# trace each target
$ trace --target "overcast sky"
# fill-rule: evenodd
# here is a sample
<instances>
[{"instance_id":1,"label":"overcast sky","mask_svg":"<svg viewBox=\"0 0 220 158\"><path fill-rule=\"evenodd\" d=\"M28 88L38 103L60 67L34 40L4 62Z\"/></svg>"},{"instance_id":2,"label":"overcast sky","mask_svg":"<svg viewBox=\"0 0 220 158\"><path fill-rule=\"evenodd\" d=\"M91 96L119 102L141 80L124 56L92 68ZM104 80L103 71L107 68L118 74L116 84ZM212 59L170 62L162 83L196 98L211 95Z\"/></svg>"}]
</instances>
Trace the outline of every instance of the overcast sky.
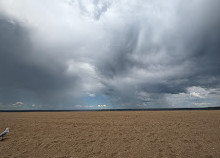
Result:
<instances>
[{"instance_id":1,"label":"overcast sky","mask_svg":"<svg viewBox=\"0 0 220 158\"><path fill-rule=\"evenodd\" d=\"M108 108L149 108L172 107L195 107L220 106L220 0L214 0L136 0L15 0L0 0L0 109L85 109Z\"/></svg>"}]
</instances>

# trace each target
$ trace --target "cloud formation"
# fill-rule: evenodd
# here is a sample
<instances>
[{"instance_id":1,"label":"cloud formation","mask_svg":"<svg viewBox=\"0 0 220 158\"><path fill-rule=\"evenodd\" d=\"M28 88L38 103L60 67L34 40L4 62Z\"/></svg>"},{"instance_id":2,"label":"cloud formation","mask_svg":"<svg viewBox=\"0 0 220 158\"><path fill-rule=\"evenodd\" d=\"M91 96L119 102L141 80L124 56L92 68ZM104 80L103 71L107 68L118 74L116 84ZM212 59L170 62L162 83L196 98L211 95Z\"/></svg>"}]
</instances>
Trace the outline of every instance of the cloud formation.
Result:
<instances>
[{"instance_id":1,"label":"cloud formation","mask_svg":"<svg viewBox=\"0 0 220 158\"><path fill-rule=\"evenodd\" d=\"M219 12L220 2L216 0L207 1L203 0L196 0L189 3L171 0L164 2L160 0L153 1L149 0L125 1L106 0L102 1L96 0L92 1L84 0L79 1L67 0L54 0L40 1L20 0L15 2L11 0L1 0L0 8L0 104L12 104L19 101L32 105L33 104L43 109L70 109L78 105L87 107L82 98L86 96L94 98L104 95L108 99L108 103L99 103L99 105L111 104L113 108L130 108L163 107L176 106L172 102L178 98L182 102L181 97L194 97L204 102L199 103L192 100L180 104L183 106L201 105L213 106L206 103L211 99L214 106L219 106L220 70L220 64L218 60L220 56L220 23ZM197 90L205 92L209 98L204 99Z\"/></svg>"}]
</instances>

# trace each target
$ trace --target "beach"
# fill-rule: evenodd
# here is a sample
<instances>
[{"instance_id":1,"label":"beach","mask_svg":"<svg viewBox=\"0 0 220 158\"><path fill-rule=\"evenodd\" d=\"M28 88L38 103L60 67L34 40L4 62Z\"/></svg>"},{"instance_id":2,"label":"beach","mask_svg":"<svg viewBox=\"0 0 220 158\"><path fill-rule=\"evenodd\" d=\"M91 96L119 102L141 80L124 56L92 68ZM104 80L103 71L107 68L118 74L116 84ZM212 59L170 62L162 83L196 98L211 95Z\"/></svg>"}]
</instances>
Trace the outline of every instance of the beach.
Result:
<instances>
[{"instance_id":1,"label":"beach","mask_svg":"<svg viewBox=\"0 0 220 158\"><path fill-rule=\"evenodd\" d=\"M104 111L70 112L0 112L0 132L4 131L6 127L10 127L10 132L0 143L0 157L15 157L19 158L28 157L39 158L48 157L67 158L71 157L76 158L89 158L87 157L102 158L118 157L127 158L174 158L178 157L183 158L215 158L220 157L220 110L199 110L189 111Z\"/></svg>"}]
</instances>

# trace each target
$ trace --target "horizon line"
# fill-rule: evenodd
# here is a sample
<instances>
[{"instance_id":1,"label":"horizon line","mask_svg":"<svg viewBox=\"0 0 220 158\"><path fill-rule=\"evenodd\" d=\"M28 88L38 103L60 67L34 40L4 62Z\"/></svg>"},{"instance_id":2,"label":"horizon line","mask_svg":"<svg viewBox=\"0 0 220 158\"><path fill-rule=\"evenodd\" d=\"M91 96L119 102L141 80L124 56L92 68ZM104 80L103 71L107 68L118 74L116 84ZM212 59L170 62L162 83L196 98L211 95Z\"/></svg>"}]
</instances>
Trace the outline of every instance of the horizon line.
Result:
<instances>
[{"instance_id":1,"label":"horizon line","mask_svg":"<svg viewBox=\"0 0 220 158\"><path fill-rule=\"evenodd\" d=\"M190 108L153 108L137 109L130 108L124 109L71 109L67 110L55 109L36 110L0 110L0 112L72 112L70 111L74 112L75 110L75 112L79 111L77 112L84 111L179 111L190 110L188 111L193 110L220 110L220 106L216 107L206 107Z\"/></svg>"}]
</instances>

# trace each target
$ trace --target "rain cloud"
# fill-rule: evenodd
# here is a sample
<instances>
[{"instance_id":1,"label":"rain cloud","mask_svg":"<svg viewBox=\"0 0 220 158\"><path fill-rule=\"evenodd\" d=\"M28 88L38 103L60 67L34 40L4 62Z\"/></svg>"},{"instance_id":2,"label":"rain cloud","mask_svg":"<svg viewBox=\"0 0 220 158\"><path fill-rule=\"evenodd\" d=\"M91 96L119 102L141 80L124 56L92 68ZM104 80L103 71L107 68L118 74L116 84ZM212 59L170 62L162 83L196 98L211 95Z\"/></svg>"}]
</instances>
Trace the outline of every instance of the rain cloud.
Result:
<instances>
[{"instance_id":1,"label":"rain cloud","mask_svg":"<svg viewBox=\"0 0 220 158\"><path fill-rule=\"evenodd\" d=\"M197 0L191 1L169 0L165 2L161 0L147 1L139 0L135 1L95 0L91 1L85 0L49 0L45 1L19 0L15 2L11 0L1 0L0 6L0 109L14 109L16 103L24 103L17 108L32 109L67 109L99 107L98 105L105 105L109 108L138 108L219 106L220 96L220 21L219 12L220 2L216 0Z\"/></svg>"}]
</instances>

